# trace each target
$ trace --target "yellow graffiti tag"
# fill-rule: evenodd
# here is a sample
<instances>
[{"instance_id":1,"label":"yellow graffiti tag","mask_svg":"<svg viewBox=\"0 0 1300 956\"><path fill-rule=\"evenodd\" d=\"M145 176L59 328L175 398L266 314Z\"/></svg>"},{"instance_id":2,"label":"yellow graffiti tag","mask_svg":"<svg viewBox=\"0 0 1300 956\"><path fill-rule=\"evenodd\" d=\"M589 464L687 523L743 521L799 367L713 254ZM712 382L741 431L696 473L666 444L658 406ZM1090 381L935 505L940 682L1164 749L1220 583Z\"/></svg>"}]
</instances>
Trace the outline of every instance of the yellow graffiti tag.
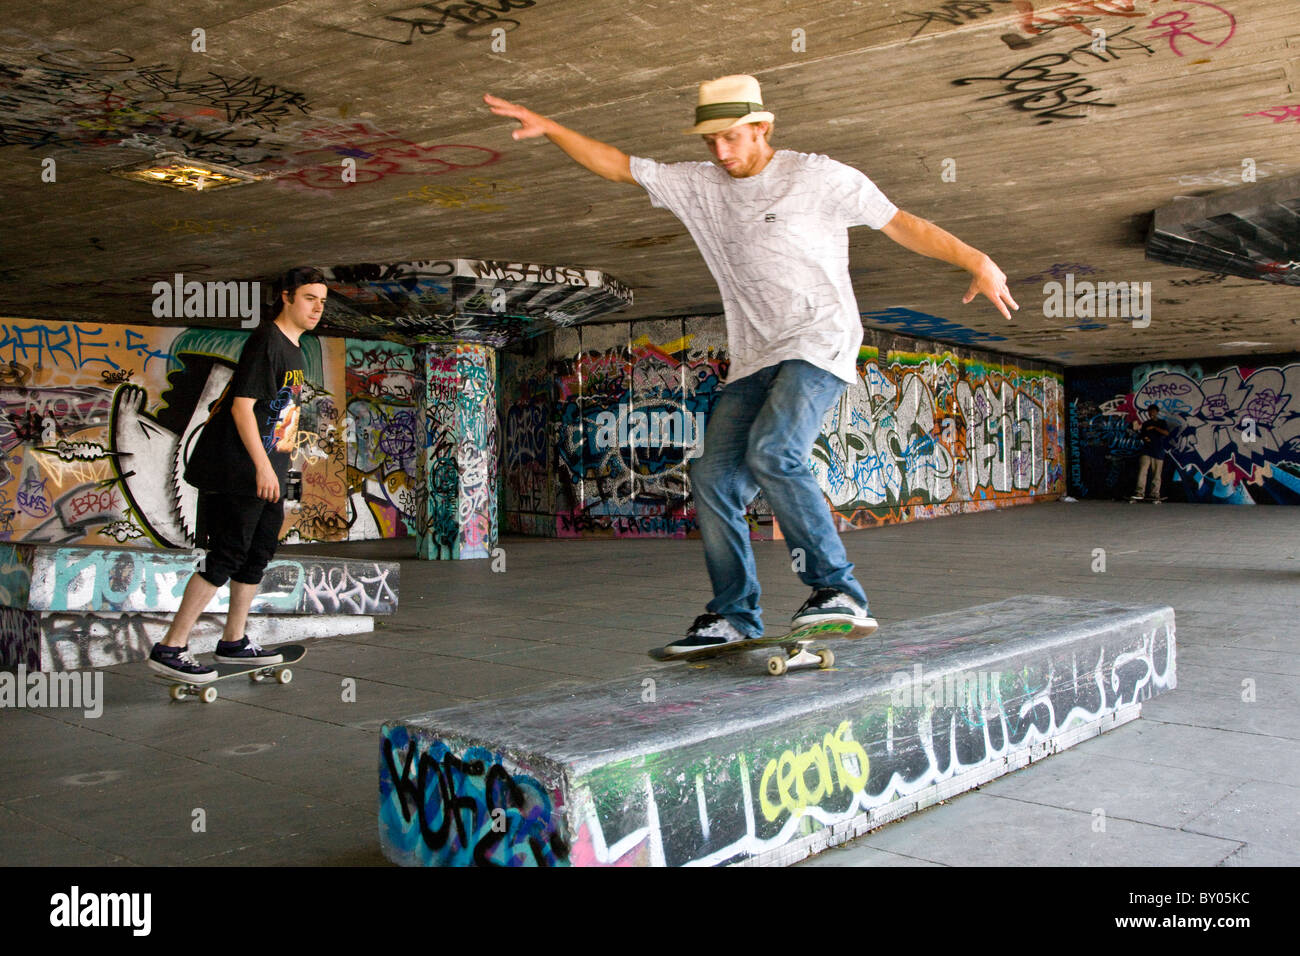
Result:
<instances>
[{"instance_id":1,"label":"yellow graffiti tag","mask_svg":"<svg viewBox=\"0 0 1300 956\"><path fill-rule=\"evenodd\" d=\"M821 744L802 754L784 751L779 758L769 761L761 778L760 801L764 818L773 823L785 812L795 816L810 806L816 806L836 789L858 793L864 790L869 774L869 759L862 747L850 737L849 721L843 721L833 734L826 734ZM815 772L810 787L809 772Z\"/></svg>"}]
</instances>

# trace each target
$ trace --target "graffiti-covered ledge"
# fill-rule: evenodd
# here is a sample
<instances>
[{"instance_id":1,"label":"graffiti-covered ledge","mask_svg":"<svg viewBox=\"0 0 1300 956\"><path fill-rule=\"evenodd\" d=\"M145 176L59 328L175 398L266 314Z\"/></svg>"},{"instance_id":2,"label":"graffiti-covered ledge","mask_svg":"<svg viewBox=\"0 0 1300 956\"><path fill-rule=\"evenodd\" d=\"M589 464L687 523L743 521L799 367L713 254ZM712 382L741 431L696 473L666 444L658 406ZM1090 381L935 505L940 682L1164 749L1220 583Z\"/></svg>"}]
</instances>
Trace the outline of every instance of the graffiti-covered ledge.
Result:
<instances>
[{"instance_id":1,"label":"graffiti-covered ledge","mask_svg":"<svg viewBox=\"0 0 1300 956\"><path fill-rule=\"evenodd\" d=\"M498 349L554 329L575 325L630 306L634 298L630 289L609 275L593 269L481 259L456 258L377 264L337 265L324 270L330 292L320 327L323 332L359 337L378 338L409 344L480 344Z\"/></svg>"},{"instance_id":2,"label":"graffiti-covered ledge","mask_svg":"<svg viewBox=\"0 0 1300 956\"><path fill-rule=\"evenodd\" d=\"M165 635L195 565L195 554L186 551L126 548L94 548L0 543L0 670L54 671L106 666L148 658L151 647ZM396 563L301 554L273 558L250 609L248 635L263 645L373 631L374 615L394 614L398 604L399 567ZM189 645L194 654L214 651L229 601L229 589L224 585L207 605Z\"/></svg>"},{"instance_id":3,"label":"graffiti-covered ledge","mask_svg":"<svg viewBox=\"0 0 1300 956\"><path fill-rule=\"evenodd\" d=\"M838 642L834 669L769 677L760 654L711 662L705 667L665 666L654 681L623 678L504 700L475 701L385 723L381 731L378 806L380 843L388 860L407 866L470 866L785 865L988 781L1139 717L1142 702L1176 687L1175 623L1172 608L1031 595L895 624L870 640Z\"/></svg>"}]
</instances>

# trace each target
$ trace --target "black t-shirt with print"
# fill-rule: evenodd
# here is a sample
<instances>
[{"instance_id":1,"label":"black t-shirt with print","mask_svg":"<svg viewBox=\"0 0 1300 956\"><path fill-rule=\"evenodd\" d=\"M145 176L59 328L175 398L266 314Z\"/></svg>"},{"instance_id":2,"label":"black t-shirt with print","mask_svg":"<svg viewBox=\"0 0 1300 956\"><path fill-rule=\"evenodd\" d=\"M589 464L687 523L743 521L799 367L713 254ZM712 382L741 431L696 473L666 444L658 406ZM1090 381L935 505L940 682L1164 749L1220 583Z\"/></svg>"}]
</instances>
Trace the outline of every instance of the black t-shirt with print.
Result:
<instances>
[{"instance_id":1,"label":"black t-shirt with print","mask_svg":"<svg viewBox=\"0 0 1300 956\"><path fill-rule=\"evenodd\" d=\"M273 321L263 323L246 341L232 379L216 402L188 457L184 480L202 490L256 496L256 468L238 433L231 410L234 397L254 398L254 416L262 443L280 483L280 494L284 494L286 477L296 440L304 377L302 349L291 342Z\"/></svg>"}]
</instances>

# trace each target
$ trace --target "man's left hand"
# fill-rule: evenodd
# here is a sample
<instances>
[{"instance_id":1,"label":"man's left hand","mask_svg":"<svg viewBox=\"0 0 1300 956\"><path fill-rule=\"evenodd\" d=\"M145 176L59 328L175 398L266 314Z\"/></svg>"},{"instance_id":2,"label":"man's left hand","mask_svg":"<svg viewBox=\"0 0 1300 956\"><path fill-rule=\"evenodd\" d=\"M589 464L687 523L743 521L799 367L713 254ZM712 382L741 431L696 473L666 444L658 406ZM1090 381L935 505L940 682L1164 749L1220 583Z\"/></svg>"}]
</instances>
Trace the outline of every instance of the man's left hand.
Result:
<instances>
[{"instance_id":1,"label":"man's left hand","mask_svg":"<svg viewBox=\"0 0 1300 956\"><path fill-rule=\"evenodd\" d=\"M983 294L994 304L1007 320L1012 320L1007 305L1016 310L1020 308L1010 293L1006 276L990 257L985 256L981 264L973 272L973 279L962 301L964 305L969 303L979 294Z\"/></svg>"}]
</instances>

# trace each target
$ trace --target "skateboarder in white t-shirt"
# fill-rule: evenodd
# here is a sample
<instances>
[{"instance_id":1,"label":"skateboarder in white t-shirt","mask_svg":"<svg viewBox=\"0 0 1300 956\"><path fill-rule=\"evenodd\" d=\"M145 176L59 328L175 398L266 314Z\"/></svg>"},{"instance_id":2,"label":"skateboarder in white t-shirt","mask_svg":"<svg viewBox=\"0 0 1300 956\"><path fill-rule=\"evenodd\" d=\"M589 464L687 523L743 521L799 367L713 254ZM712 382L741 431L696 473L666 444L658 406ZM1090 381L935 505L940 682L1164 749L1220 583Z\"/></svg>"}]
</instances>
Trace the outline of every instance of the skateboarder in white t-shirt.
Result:
<instances>
[{"instance_id":1,"label":"skateboarder in white t-shirt","mask_svg":"<svg viewBox=\"0 0 1300 956\"><path fill-rule=\"evenodd\" d=\"M760 592L744 509L761 488L813 594L793 617L796 626L822 620L844 620L874 628L865 592L855 578L826 501L806 461L827 411L856 378L856 362L863 331L848 271L847 227L866 224L913 251L958 265L974 275L963 303L983 294L1010 320L1007 306L1018 309L1003 273L989 257L931 223L898 209L859 171L822 155L772 149L769 140L775 116L763 108L758 80L742 74L701 83L694 126L684 132L702 136L715 161L665 164L627 154L490 94L484 97L494 113L520 121L514 139L546 136L583 167L611 181L641 185L654 206L671 210L689 230L719 287L724 305L730 360L728 379L706 423L703 454L691 467L692 486L714 597L681 640L664 648L669 654L762 636Z\"/></svg>"}]
</instances>

